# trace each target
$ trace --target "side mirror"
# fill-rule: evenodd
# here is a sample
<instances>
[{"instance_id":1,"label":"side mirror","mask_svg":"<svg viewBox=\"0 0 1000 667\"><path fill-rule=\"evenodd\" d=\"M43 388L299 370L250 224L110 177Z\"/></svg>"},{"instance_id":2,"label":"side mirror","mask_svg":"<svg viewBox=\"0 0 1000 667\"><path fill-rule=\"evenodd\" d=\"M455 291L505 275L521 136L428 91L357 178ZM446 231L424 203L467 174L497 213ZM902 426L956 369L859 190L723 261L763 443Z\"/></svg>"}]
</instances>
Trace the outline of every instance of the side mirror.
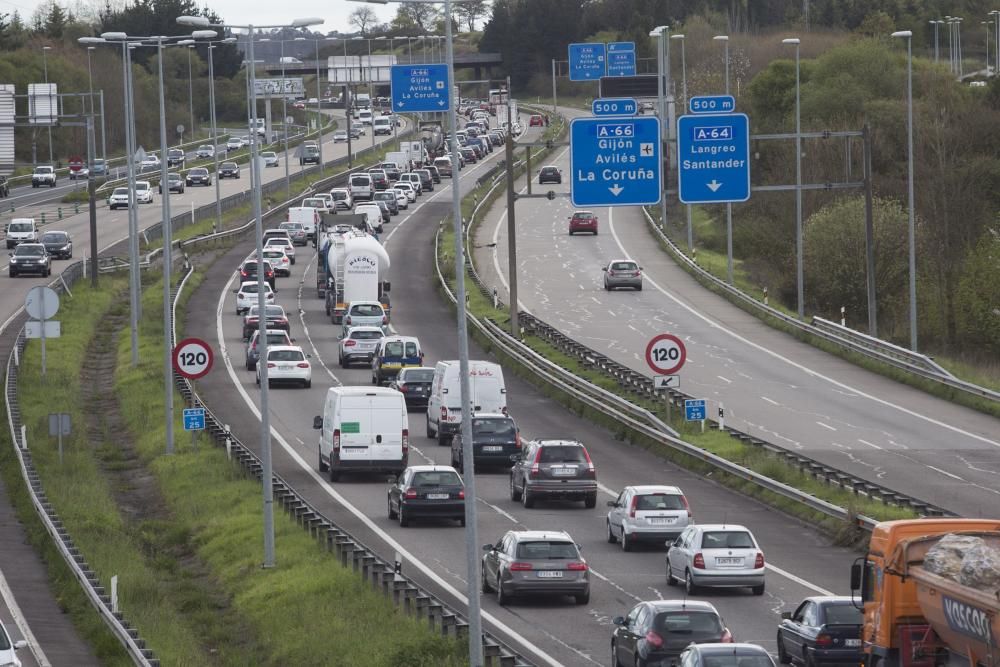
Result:
<instances>
[{"instance_id":1,"label":"side mirror","mask_svg":"<svg viewBox=\"0 0 1000 667\"><path fill-rule=\"evenodd\" d=\"M609 507L618 507L617 502L612 500L613 501L607 501L606 505Z\"/></svg>"},{"instance_id":2,"label":"side mirror","mask_svg":"<svg viewBox=\"0 0 1000 667\"><path fill-rule=\"evenodd\" d=\"M613 624L618 626L622 626L626 623L624 617L620 616L617 616L613 618Z\"/></svg>"},{"instance_id":3,"label":"side mirror","mask_svg":"<svg viewBox=\"0 0 1000 667\"><path fill-rule=\"evenodd\" d=\"M290 342L296 342L296 338L289 338Z\"/></svg>"},{"instance_id":4,"label":"side mirror","mask_svg":"<svg viewBox=\"0 0 1000 667\"><path fill-rule=\"evenodd\" d=\"M791 620L792 616L792 612L781 612L780 616L782 620Z\"/></svg>"},{"instance_id":5,"label":"side mirror","mask_svg":"<svg viewBox=\"0 0 1000 667\"><path fill-rule=\"evenodd\" d=\"M484 552L489 552L494 551L494 545L492 544L484 544L482 548Z\"/></svg>"},{"instance_id":6,"label":"side mirror","mask_svg":"<svg viewBox=\"0 0 1000 667\"><path fill-rule=\"evenodd\" d=\"M600 269L604 272L605 272L609 269L605 266Z\"/></svg>"},{"instance_id":7,"label":"side mirror","mask_svg":"<svg viewBox=\"0 0 1000 667\"><path fill-rule=\"evenodd\" d=\"M23 640L19 640L15 642L14 642L13 646L15 650L19 650L27 647L28 645L27 641Z\"/></svg>"},{"instance_id":8,"label":"side mirror","mask_svg":"<svg viewBox=\"0 0 1000 667\"><path fill-rule=\"evenodd\" d=\"M239 293L239 289L234 289L233 292L235 294Z\"/></svg>"},{"instance_id":9,"label":"side mirror","mask_svg":"<svg viewBox=\"0 0 1000 667\"><path fill-rule=\"evenodd\" d=\"M312 358L312 355L307 353L306 356L306 358Z\"/></svg>"},{"instance_id":10,"label":"side mirror","mask_svg":"<svg viewBox=\"0 0 1000 667\"><path fill-rule=\"evenodd\" d=\"M315 416L313 423L313 428L317 430L322 429L323 425L323 416Z\"/></svg>"},{"instance_id":11,"label":"side mirror","mask_svg":"<svg viewBox=\"0 0 1000 667\"><path fill-rule=\"evenodd\" d=\"M394 484L396 480L396 477L391 475L389 476L388 476L386 481L391 484Z\"/></svg>"},{"instance_id":12,"label":"side mirror","mask_svg":"<svg viewBox=\"0 0 1000 667\"><path fill-rule=\"evenodd\" d=\"M861 588L862 580L862 565L859 563L855 563L851 566L850 577L850 587L853 592Z\"/></svg>"}]
</instances>

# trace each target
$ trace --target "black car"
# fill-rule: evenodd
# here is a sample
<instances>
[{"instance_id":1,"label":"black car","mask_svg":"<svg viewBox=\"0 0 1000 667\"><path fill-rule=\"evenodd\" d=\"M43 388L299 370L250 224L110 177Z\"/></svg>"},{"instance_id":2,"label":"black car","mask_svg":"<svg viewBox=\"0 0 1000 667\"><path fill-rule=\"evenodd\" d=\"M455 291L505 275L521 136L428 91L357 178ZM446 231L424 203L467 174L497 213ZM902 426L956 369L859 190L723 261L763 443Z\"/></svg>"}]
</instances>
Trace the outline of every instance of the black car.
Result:
<instances>
[{"instance_id":1,"label":"black car","mask_svg":"<svg viewBox=\"0 0 1000 667\"><path fill-rule=\"evenodd\" d=\"M472 148L468 147L463 147L460 151L461 154L466 163L476 163L478 159L476 152Z\"/></svg>"},{"instance_id":2,"label":"black car","mask_svg":"<svg viewBox=\"0 0 1000 667\"><path fill-rule=\"evenodd\" d=\"M240 168L236 162L227 161L220 164L217 175L219 179L230 178L240 179Z\"/></svg>"},{"instance_id":3,"label":"black car","mask_svg":"<svg viewBox=\"0 0 1000 667\"><path fill-rule=\"evenodd\" d=\"M612 663L620 665L670 665L689 644L732 642L733 638L715 607L707 602L691 600L655 600L639 602L623 617L613 618L614 629L612 636Z\"/></svg>"},{"instance_id":4,"label":"black car","mask_svg":"<svg viewBox=\"0 0 1000 667\"><path fill-rule=\"evenodd\" d=\"M427 408L431 384L433 379L434 369L429 367L411 367L401 369L394 380L389 386L403 394L407 408Z\"/></svg>"},{"instance_id":5,"label":"black car","mask_svg":"<svg viewBox=\"0 0 1000 667\"><path fill-rule=\"evenodd\" d=\"M168 191L172 193L173 192L183 193L185 189L185 181L178 173L168 173L167 180ZM161 182L158 187L160 195L163 193L163 183Z\"/></svg>"},{"instance_id":6,"label":"black car","mask_svg":"<svg viewBox=\"0 0 1000 667\"><path fill-rule=\"evenodd\" d=\"M212 179L209 171L205 168L193 168L188 171L185 181L187 186L201 185L208 186L212 185Z\"/></svg>"},{"instance_id":7,"label":"black car","mask_svg":"<svg viewBox=\"0 0 1000 667\"><path fill-rule=\"evenodd\" d=\"M240 278L240 282L256 281L258 264L256 260L247 260L241 266L239 270ZM266 261L264 262L265 270L264 279L271 287L273 291L275 287L275 274L272 265Z\"/></svg>"},{"instance_id":8,"label":"black car","mask_svg":"<svg viewBox=\"0 0 1000 667\"><path fill-rule=\"evenodd\" d=\"M43 234L39 242L44 246L46 251L51 257L59 259L70 259L73 255L73 244L70 235L64 231L50 231Z\"/></svg>"},{"instance_id":9,"label":"black car","mask_svg":"<svg viewBox=\"0 0 1000 667\"><path fill-rule=\"evenodd\" d=\"M427 465L408 467L394 480L387 494L387 511L389 520L398 520L400 526L406 527L412 518L440 518L457 520L461 526L465 526L465 504L464 483L455 469L447 466Z\"/></svg>"},{"instance_id":10,"label":"black car","mask_svg":"<svg viewBox=\"0 0 1000 667\"><path fill-rule=\"evenodd\" d=\"M389 189L388 191L376 192L373 200L380 205L384 203L388 209L390 215L398 215L399 211L398 203L395 192Z\"/></svg>"},{"instance_id":11,"label":"black car","mask_svg":"<svg viewBox=\"0 0 1000 667\"><path fill-rule=\"evenodd\" d=\"M168 167L179 166L183 166L186 160L186 156L184 151L180 149L169 149L167 155L167 163Z\"/></svg>"},{"instance_id":12,"label":"black car","mask_svg":"<svg viewBox=\"0 0 1000 667\"><path fill-rule=\"evenodd\" d=\"M391 222L391 211L388 206L388 204L385 200L373 199L373 203L379 206L381 217L381 223L376 230L377 233L382 233L382 225Z\"/></svg>"},{"instance_id":13,"label":"black car","mask_svg":"<svg viewBox=\"0 0 1000 667\"><path fill-rule=\"evenodd\" d=\"M437 168L433 165L426 165L422 168L430 172L434 184L441 184L441 176Z\"/></svg>"},{"instance_id":14,"label":"black car","mask_svg":"<svg viewBox=\"0 0 1000 667\"><path fill-rule=\"evenodd\" d=\"M319 153L319 146L312 144L306 144L301 147L301 151L299 155L299 162L300 166L309 163L314 164L318 164L320 160Z\"/></svg>"},{"instance_id":15,"label":"black car","mask_svg":"<svg viewBox=\"0 0 1000 667\"><path fill-rule=\"evenodd\" d=\"M682 664L686 667L774 667L774 662L767 650L755 643L717 643L691 644L683 651L678 659L676 664Z\"/></svg>"},{"instance_id":16,"label":"black car","mask_svg":"<svg viewBox=\"0 0 1000 667\"><path fill-rule=\"evenodd\" d=\"M268 331L275 330L282 330L290 335L290 324L284 310L281 306L270 304L265 305L266 328ZM257 306L251 306L247 313L243 318L242 339L245 341L249 341L255 331L259 331L259 312Z\"/></svg>"},{"instance_id":17,"label":"black car","mask_svg":"<svg viewBox=\"0 0 1000 667\"><path fill-rule=\"evenodd\" d=\"M519 458L521 451L521 441L519 431L513 419L504 414L476 414L472 420L472 440L473 462L475 466L484 466L491 465L509 467ZM464 469L463 441L459 431L451 440L451 464L459 469Z\"/></svg>"},{"instance_id":18,"label":"black car","mask_svg":"<svg viewBox=\"0 0 1000 667\"><path fill-rule=\"evenodd\" d=\"M51 259L42 243L20 243L10 255L9 270L9 277L15 277L23 274L30 273L48 277L51 273Z\"/></svg>"},{"instance_id":19,"label":"black car","mask_svg":"<svg viewBox=\"0 0 1000 667\"><path fill-rule=\"evenodd\" d=\"M777 633L777 650L779 662L786 664L797 662L808 667L828 663L859 664L863 662L861 636L863 619L862 612L854 606L849 596L817 596L805 599L794 612L784 612Z\"/></svg>"},{"instance_id":20,"label":"black car","mask_svg":"<svg viewBox=\"0 0 1000 667\"><path fill-rule=\"evenodd\" d=\"M561 172L556 166L543 166L539 173L538 180L538 184L550 183L561 184Z\"/></svg>"}]
</instances>

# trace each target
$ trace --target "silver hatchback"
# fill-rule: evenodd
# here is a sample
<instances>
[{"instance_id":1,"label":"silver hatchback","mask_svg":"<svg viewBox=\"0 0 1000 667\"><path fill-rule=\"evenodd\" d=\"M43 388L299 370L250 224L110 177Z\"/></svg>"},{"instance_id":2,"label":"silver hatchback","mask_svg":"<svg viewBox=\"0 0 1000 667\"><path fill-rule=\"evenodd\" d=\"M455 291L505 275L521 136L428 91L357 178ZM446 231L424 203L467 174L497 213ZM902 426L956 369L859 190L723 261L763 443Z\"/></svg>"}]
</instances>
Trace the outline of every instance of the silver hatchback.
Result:
<instances>
[{"instance_id":1,"label":"silver hatchback","mask_svg":"<svg viewBox=\"0 0 1000 667\"><path fill-rule=\"evenodd\" d=\"M609 511L607 517L607 537L609 544L620 541L623 551L631 551L634 544L642 541L655 543L661 546L668 540L674 540L694 520L687 500L680 488L666 485L626 486L616 500L608 501Z\"/></svg>"},{"instance_id":2,"label":"silver hatchback","mask_svg":"<svg viewBox=\"0 0 1000 667\"><path fill-rule=\"evenodd\" d=\"M763 552L750 531L744 526L733 524L707 524L687 527L669 548L666 558L666 572L668 585L677 582L683 583L689 596L696 595L701 587L749 587L754 595L763 595L765 588L765 560Z\"/></svg>"},{"instance_id":3,"label":"silver hatchback","mask_svg":"<svg viewBox=\"0 0 1000 667\"><path fill-rule=\"evenodd\" d=\"M613 261L601 269L604 273L603 284L605 290L609 291L626 287L641 291L643 287L642 268L634 260L622 259Z\"/></svg>"},{"instance_id":4,"label":"silver hatchback","mask_svg":"<svg viewBox=\"0 0 1000 667\"><path fill-rule=\"evenodd\" d=\"M573 596L577 604L587 604L590 599L589 568L580 553L579 547L567 533L562 531L508 531L497 543L484 545L485 554L482 559L481 584L483 593L495 591L498 604L507 605L512 597L519 595Z\"/></svg>"}]
</instances>

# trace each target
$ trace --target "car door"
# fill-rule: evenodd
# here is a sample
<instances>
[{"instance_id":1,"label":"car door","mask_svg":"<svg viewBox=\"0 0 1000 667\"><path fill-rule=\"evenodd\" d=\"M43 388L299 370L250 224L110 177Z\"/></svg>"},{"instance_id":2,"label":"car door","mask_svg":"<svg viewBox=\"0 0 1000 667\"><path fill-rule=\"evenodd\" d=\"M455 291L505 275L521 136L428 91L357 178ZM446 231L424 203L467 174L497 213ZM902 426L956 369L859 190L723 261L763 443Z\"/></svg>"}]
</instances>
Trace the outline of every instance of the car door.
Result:
<instances>
[{"instance_id":1,"label":"car door","mask_svg":"<svg viewBox=\"0 0 1000 667\"><path fill-rule=\"evenodd\" d=\"M535 451L538 445L530 444L523 448L522 457L516 461L511 470L512 482L514 488L523 492L525 486L524 475L525 465L527 461L533 461L535 456Z\"/></svg>"},{"instance_id":2,"label":"car door","mask_svg":"<svg viewBox=\"0 0 1000 667\"><path fill-rule=\"evenodd\" d=\"M625 510L628 506L628 499L631 493L628 489L620 493L609 513L609 521L612 534L620 537L622 530L622 523Z\"/></svg>"},{"instance_id":3,"label":"car door","mask_svg":"<svg viewBox=\"0 0 1000 667\"><path fill-rule=\"evenodd\" d=\"M696 529L689 527L679 536L677 540L668 553L668 559L672 573L676 579L683 580L685 570L687 565L687 561L689 546Z\"/></svg>"},{"instance_id":4,"label":"car door","mask_svg":"<svg viewBox=\"0 0 1000 667\"><path fill-rule=\"evenodd\" d=\"M501 559L501 555L506 547L505 546L509 539L509 535L504 534L494 545L494 547L487 555L486 561L487 575L487 579L491 580L495 583L499 583L499 571Z\"/></svg>"},{"instance_id":5,"label":"car door","mask_svg":"<svg viewBox=\"0 0 1000 667\"><path fill-rule=\"evenodd\" d=\"M618 640L616 643L616 658L618 663L626 665L634 664L634 658L637 648L638 638L635 633L637 622L645 606L641 603L633 607L626 616L622 625L617 628L616 633Z\"/></svg>"},{"instance_id":6,"label":"car door","mask_svg":"<svg viewBox=\"0 0 1000 667\"><path fill-rule=\"evenodd\" d=\"M401 495L408 484L408 478L411 471L407 470L402 473L400 473L396 480L390 488L389 493L389 502L390 506L394 511L398 512L399 508Z\"/></svg>"},{"instance_id":7,"label":"car door","mask_svg":"<svg viewBox=\"0 0 1000 667\"><path fill-rule=\"evenodd\" d=\"M790 619L784 622L782 626L785 651L790 655L797 657L801 656L804 643L804 639L803 626L806 621L808 616L811 616L810 609L814 606L812 602L807 600L800 604Z\"/></svg>"}]
</instances>

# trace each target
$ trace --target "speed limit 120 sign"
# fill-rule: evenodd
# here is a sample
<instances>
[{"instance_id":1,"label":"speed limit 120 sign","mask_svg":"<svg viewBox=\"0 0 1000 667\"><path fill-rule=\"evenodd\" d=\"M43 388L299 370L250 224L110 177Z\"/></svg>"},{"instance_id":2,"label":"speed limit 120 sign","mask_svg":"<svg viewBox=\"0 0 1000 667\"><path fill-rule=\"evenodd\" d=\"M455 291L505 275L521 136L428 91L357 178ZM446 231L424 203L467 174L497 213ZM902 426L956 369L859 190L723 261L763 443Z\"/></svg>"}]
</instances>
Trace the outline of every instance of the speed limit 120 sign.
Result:
<instances>
[{"instance_id":1,"label":"speed limit 120 sign","mask_svg":"<svg viewBox=\"0 0 1000 667\"><path fill-rule=\"evenodd\" d=\"M686 349L682 340L673 334L661 334L654 337L647 345L645 356L648 365L655 373L663 375L671 375L680 370L686 361Z\"/></svg>"},{"instance_id":2,"label":"speed limit 120 sign","mask_svg":"<svg viewBox=\"0 0 1000 667\"><path fill-rule=\"evenodd\" d=\"M176 371L187 379L195 380L201 378L209 372L212 366L214 356L211 348L207 342L197 338L187 338L176 344L173 350L173 364Z\"/></svg>"}]
</instances>

